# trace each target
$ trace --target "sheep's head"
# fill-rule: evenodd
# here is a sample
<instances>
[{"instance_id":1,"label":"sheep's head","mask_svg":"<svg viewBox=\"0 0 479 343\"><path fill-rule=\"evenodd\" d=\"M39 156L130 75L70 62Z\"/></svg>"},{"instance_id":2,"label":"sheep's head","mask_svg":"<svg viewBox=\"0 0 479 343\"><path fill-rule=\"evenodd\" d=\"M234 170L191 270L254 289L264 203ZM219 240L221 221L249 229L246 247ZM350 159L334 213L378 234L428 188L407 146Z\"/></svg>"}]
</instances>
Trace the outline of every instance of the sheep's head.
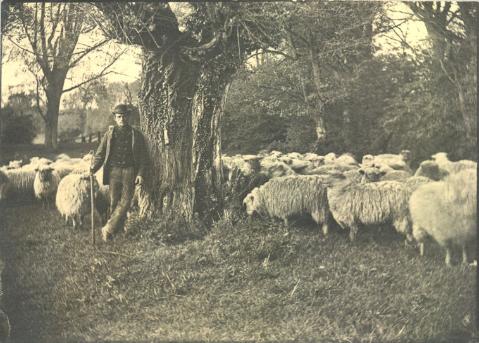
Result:
<instances>
[{"instance_id":1,"label":"sheep's head","mask_svg":"<svg viewBox=\"0 0 479 343\"><path fill-rule=\"evenodd\" d=\"M446 152L439 152L435 154L430 157L435 161L439 163L444 162L449 162L449 160Z\"/></svg>"},{"instance_id":2,"label":"sheep's head","mask_svg":"<svg viewBox=\"0 0 479 343\"><path fill-rule=\"evenodd\" d=\"M41 182L47 182L51 180L52 178L53 167L52 167L48 165L41 165L37 167L36 166L35 170Z\"/></svg>"},{"instance_id":3,"label":"sheep's head","mask_svg":"<svg viewBox=\"0 0 479 343\"><path fill-rule=\"evenodd\" d=\"M406 149L405 149L401 151L400 154L405 162L410 162L411 158L411 151Z\"/></svg>"},{"instance_id":4,"label":"sheep's head","mask_svg":"<svg viewBox=\"0 0 479 343\"><path fill-rule=\"evenodd\" d=\"M246 209L247 215L251 216L256 212L257 212L259 207L258 198L259 193L258 195L259 190L258 188L254 188L251 193L250 193L244 198L243 203Z\"/></svg>"},{"instance_id":5,"label":"sheep's head","mask_svg":"<svg viewBox=\"0 0 479 343\"><path fill-rule=\"evenodd\" d=\"M433 180L438 181L443 178L444 174L448 172L442 171L439 167L438 163L434 161L430 160L426 160L426 161L421 162L419 168L418 167L419 173L416 175L425 176Z\"/></svg>"},{"instance_id":6,"label":"sheep's head","mask_svg":"<svg viewBox=\"0 0 479 343\"><path fill-rule=\"evenodd\" d=\"M375 182L379 181L382 176L386 173L385 171L373 166L371 167L363 167L359 169L359 173L363 176L361 182Z\"/></svg>"},{"instance_id":7,"label":"sheep's head","mask_svg":"<svg viewBox=\"0 0 479 343\"><path fill-rule=\"evenodd\" d=\"M360 163L364 166L372 166L374 162L374 158L373 155L367 154L368 155L364 155L362 159L362 163Z\"/></svg>"}]
</instances>

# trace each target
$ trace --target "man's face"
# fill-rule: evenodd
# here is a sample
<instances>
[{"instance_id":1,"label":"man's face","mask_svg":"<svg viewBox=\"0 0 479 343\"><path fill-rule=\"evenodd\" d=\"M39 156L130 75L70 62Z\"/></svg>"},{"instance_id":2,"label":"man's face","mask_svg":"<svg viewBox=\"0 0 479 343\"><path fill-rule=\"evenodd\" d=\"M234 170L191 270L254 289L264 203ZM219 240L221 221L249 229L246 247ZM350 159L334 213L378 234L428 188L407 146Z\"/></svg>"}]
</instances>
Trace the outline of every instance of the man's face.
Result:
<instances>
[{"instance_id":1,"label":"man's face","mask_svg":"<svg viewBox=\"0 0 479 343\"><path fill-rule=\"evenodd\" d=\"M125 126L128 122L128 115L121 113L115 113L115 121L118 126L121 127Z\"/></svg>"}]
</instances>

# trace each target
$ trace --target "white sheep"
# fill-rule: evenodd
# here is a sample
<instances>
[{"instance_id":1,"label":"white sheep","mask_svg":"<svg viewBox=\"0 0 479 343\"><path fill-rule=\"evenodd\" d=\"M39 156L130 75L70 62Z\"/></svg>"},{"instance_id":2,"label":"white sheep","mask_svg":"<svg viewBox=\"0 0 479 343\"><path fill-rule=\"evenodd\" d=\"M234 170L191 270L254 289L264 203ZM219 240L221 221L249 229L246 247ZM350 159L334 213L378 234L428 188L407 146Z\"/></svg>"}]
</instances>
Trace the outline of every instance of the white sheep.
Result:
<instances>
[{"instance_id":1,"label":"white sheep","mask_svg":"<svg viewBox=\"0 0 479 343\"><path fill-rule=\"evenodd\" d=\"M280 176L294 175L296 174L290 166L274 157L265 157L260 162L260 168L261 168L260 172L265 175L269 178L282 177Z\"/></svg>"},{"instance_id":2,"label":"white sheep","mask_svg":"<svg viewBox=\"0 0 479 343\"><path fill-rule=\"evenodd\" d=\"M76 228L82 225L83 217L91 212L91 208L90 185L89 174L70 174L62 178L58 186L55 203L58 210L62 216L66 219L67 223L69 219L72 219L73 227ZM98 190L98 185L95 181L94 186L95 196ZM100 216L99 215L95 208L96 216Z\"/></svg>"},{"instance_id":3,"label":"white sheep","mask_svg":"<svg viewBox=\"0 0 479 343\"><path fill-rule=\"evenodd\" d=\"M409 179L412 175L409 171L405 170L389 170L384 173L380 180L383 181L394 181L403 182Z\"/></svg>"},{"instance_id":4,"label":"white sheep","mask_svg":"<svg viewBox=\"0 0 479 343\"><path fill-rule=\"evenodd\" d=\"M326 194L327 185L329 181L327 177L314 175L309 176L301 175L273 178L263 185L254 189L247 195L243 201L248 215L251 216L255 213L263 214L282 219L287 226L288 224L288 218L294 215L305 214L309 214L317 224L322 226L323 233L327 236L328 230L327 220L328 208Z\"/></svg>"},{"instance_id":5,"label":"white sheep","mask_svg":"<svg viewBox=\"0 0 479 343\"><path fill-rule=\"evenodd\" d=\"M55 195L60 181L60 177L58 173L51 166L47 165L41 165L36 169L36 173L33 185L34 193L35 197L43 202L44 205L49 203L49 202Z\"/></svg>"},{"instance_id":6,"label":"white sheep","mask_svg":"<svg viewBox=\"0 0 479 343\"><path fill-rule=\"evenodd\" d=\"M447 156L447 153L443 152L439 152L431 156L436 163L437 163L440 168L446 171L450 174L456 173L465 169L471 169L469 168L477 169L477 163L473 161L469 160L462 160L454 162L449 160Z\"/></svg>"},{"instance_id":7,"label":"white sheep","mask_svg":"<svg viewBox=\"0 0 479 343\"><path fill-rule=\"evenodd\" d=\"M341 228L350 230L350 241L354 240L360 225L374 225L391 223L399 233L406 234L409 238L410 230L408 211L408 194L404 185L395 181L380 181L367 183L347 182L337 185L328 189L327 194L329 206L332 215Z\"/></svg>"},{"instance_id":8,"label":"white sheep","mask_svg":"<svg viewBox=\"0 0 479 343\"><path fill-rule=\"evenodd\" d=\"M36 173L34 169L33 170L29 164L20 168L7 170L6 174L9 180L7 189L8 197L15 196L22 199L29 198L33 198L34 194L33 189L33 185Z\"/></svg>"},{"instance_id":9,"label":"white sheep","mask_svg":"<svg viewBox=\"0 0 479 343\"><path fill-rule=\"evenodd\" d=\"M470 168L449 176L443 181L433 182L419 187L412 195L409 202L409 207L413 224L413 236L420 244L420 255L424 256L424 241L427 236L431 236L438 244L445 248L446 252L445 263L451 265L451 247L456 246L462 247L462 257L463 263L468 263L467 244L475 242L477 221L477 175L476 170Z\"/></svg>"},{"instance_id":10,"label":"white sheep","mask_svg":"<svg viewBox=\"0 0 479 343\"><path fill-rule=\"evenodd\" d=\"M23 164L23 161L21 160L13 160L9 162L8 169L10 169L21 168Z\"/></svg>"},{"instance_id":11,"label":"white sheep","mask_svg":"<svg viewBox=\"0 0 479 343\"><path fill-rule=\"evenodd\" d=\"M425 160L427 161L422 161L419 166L414 175L417 176L422 176L427 177L435 181L438 181L444 179L449 173L445 170L439 167L439 165L437 162L430 160Z\"/></svg>"},{"instance_id":12,"label":"white sheep","mask_svg":"<svg viewBox=\"0 0 479 343\"><path fill-rule=\"evenodd\" d=\"M381 154L373 156L371 155L364 155L362 161L362 166L369 166L374 165L385 171L396 170L403 170L411 172L410 165L410 154L409 150L404 150L399 154Z\"/></svg>"}]
</instances>

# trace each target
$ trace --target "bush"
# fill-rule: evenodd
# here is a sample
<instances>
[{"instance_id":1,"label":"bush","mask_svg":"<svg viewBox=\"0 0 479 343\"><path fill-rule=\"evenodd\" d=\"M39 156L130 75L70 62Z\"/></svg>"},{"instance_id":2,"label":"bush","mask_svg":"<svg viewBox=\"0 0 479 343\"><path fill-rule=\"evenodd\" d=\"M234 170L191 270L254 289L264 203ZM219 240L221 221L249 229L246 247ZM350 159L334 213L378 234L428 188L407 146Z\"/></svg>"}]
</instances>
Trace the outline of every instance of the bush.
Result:
<instances>
[{"instance_id":1,"label":"bush","mask_svg":"<svg viewBox=\"0 0 479 343\"><path fill-rule=\"evenodd\" d=\"M36 134L35 129L33 117L32 115L26 115L22 113L17 113L10 105L6 105L1 111L1 127L2 127L0 140L4 143L13 144L30 144L33 140Z\"/></svg>"}]
</instances>

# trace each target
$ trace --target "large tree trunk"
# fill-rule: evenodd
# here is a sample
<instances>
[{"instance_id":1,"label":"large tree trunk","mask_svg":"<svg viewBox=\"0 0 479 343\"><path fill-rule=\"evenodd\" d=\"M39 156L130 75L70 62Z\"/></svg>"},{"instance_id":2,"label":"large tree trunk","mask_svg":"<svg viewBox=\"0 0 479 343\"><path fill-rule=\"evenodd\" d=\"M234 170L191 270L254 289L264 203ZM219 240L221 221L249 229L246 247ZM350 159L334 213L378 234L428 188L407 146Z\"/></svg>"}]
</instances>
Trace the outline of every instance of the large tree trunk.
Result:
<instances>
[{"instance_id":1,"label":"large tree trunk","mask_svg":"<svg viewBox=\"0 0 479 343\"><path fill-rule=\"evenodd\" d=\"M216 209L221 202L221 188L218 174L220 145L219 119L223 111L223 101L227 87L229 74L217 67L201 67L190 62L183 62L174 52L159 54L146 51L143 63L142 82L139 97L142 129L148 141L151 164L149 179L152 201L150 206L163 209L163 214L170 213L189 221L197 214L201 218L210 217L212 209Z\"/></svg>"}]
</instances>

